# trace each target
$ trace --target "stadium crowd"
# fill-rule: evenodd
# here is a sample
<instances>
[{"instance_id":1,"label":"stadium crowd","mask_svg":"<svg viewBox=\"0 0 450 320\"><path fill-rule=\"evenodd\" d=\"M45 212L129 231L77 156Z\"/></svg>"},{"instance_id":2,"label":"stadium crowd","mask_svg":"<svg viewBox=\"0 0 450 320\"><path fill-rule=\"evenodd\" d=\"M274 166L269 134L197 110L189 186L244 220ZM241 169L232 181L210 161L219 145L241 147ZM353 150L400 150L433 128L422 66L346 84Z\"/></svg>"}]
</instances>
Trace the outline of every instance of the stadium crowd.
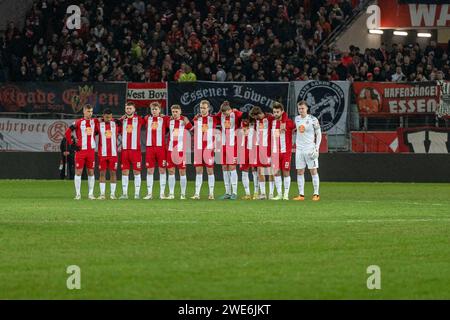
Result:
<instances>
[{"instance_id":1,"label":"stadium crowd","mask_svg":"<svg viewBox=\"0 0 450 320\"><path fill-rule=\"evenodd\" d=\"M57 0L48 3L44 0L36 0L26 18L25 26L21 32L11 21L0 43L0 80L19 81L142 81L146 82L211 80L216 81L285 81L314 79L327 80L375 81L419 81L439 79L450 79L449 54L433 42L424 49L417 44L406 46L398 45L364 50L352 46L345 53L326 45L319 46L328 35L353 14L358 2L349 0L308 0L198 1L180 0L176 1L108 0L94 0L69 1L81 7L81 30L68 30L66 26L68 0Z\"/></svg>"}]
</instances>

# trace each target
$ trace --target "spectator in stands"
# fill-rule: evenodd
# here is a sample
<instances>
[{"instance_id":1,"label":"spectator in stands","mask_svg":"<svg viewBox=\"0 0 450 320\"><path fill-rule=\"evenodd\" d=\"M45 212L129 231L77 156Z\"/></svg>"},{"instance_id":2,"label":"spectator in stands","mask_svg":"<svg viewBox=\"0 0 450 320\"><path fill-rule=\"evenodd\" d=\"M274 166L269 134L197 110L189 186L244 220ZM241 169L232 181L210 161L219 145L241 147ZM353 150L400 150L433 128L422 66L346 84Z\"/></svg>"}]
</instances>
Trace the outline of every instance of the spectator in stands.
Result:
<instances>
[{"instance_id":1,"label":"spectator in stands","mask_svg":"<svg viewBox=\"0 0 450 320\"><path fill-rule=\"evenodd\" d=\"M401 66L404 79L409 79L420 72L428 79L441 77L448 80L450 76L448 55L434 40L424 49L417 44L408 46L394 45L389 51L383 43L380 48L363 50L351 45L349 52L341 52L336 48L322 45L325 38L350 17L354 11L351 0L331 0L309 1L308 5L299 0L251 0L244 3L232 1L215 2L208 0L179 0L168 2L145 2L141 0L117 0L101 1L79 0L82 16L80 30L69 31L64 25L66 17L65 2L53 1L34 0L34 4L26 18L25 27L20 31L13 23L9 23L5 35L0 64L9 80L57 81L61 79L68 81L185 81L206 80L229 81L280 81L316 79L326 80L339 79L367 80L367 74L372 72L374 81L392 81L393 71L397 65ZM27 64L22 62L22 56L25 52ZM191 70L186 74L186 63Z\"/></svg>"},{"instance_id":2,"label":"spectator in stands","mask_svg":"<svg viewBox=\"0 0 450 320\"><path fill-rule=\"evenodd\" d=\"M180 76L178 81L181 82L193 82L197 80L197 79L196 75L192 72L192 67L186 64L184 65L184 69Z\"/></svg>"},{"instance_id":3,"label":"spectator in stands","mask_svg":"<svg viewBox=\"0 0 450 320\"><path fill-rule=\"evenodd\" d=\"M406 77L403 73L402 68L401 66L397 66L396 69L396 73L391 76L391 81L393 82L397 82L406 81Z\"/></svg>"}]
</instances>

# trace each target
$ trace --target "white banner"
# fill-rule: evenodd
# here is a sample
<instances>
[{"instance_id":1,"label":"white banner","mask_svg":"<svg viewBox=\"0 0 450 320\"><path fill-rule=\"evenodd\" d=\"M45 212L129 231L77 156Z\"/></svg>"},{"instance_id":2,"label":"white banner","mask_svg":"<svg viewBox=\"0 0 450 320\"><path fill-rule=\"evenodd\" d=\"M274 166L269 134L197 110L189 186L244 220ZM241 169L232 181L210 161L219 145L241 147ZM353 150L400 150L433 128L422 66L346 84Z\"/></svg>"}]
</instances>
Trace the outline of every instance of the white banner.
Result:
<instances>
[{"instance_id":1,"label":"white banner","mask_svg":"<svg viewBox=\"0 0 450 320\"><path fill-rule=\"evenodd\" d=\"M0 118L0 151L23 151L46 152L60 152L60 144L68 127L75 121L73 120L40 120L22 119Z\"/></svg>"},{"instance_id":2,"label":"white banner","mask_svg":"<svg viewBox=\"0 0 450 320\"><path fill-rule=\"evenodd\" d=\"M318 119L321 125L322 131L330 135L339 135L347 133L347 122L350 88L350 82L344 81L298 81L293 82L294 88L291 102L294 107L293 114L297 116L297 102L304 100L308 103L310 113Z\"/></svg>"}]
</instances>

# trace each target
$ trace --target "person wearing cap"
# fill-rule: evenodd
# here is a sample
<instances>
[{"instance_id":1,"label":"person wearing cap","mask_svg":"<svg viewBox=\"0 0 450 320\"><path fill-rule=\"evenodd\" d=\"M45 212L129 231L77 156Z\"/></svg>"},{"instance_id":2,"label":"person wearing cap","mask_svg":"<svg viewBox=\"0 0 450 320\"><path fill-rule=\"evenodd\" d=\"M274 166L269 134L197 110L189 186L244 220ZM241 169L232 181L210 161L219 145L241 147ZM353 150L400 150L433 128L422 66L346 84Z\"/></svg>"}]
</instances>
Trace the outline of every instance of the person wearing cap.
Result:
<instances>
[{"instance_id":1,"label":"person wearing cap","mask_svg":"<svg viewBox=\"0 0 450 320\"><path fill-rule=\"evenodd\" d=\"M374 69L373 76L373 81L376 81L381 82L385 81L385 78L381 72L381 69L379 67L375 67Z\"/></svg>"}]
</instances>

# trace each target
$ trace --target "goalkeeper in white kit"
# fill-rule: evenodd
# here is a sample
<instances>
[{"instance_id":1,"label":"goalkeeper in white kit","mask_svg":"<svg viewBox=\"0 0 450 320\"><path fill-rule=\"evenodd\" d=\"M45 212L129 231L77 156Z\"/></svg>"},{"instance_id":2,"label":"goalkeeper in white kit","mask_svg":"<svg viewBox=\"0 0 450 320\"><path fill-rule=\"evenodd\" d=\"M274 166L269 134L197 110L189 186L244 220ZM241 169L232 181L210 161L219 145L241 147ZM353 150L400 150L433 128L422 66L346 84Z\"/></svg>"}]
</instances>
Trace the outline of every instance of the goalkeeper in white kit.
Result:
<instances>
[{"instance_id":1,"label":"goalkeeper in white kit","mask_svg":"<svg viewBox=\"0 0 450 320\"><path fill-rule=\"evenodd\" d=\"M304 177L305 169L307 166L311 173L314 190L312 200L315 201L320 201L319 190L319 177L318 172L319 164L318 159L319 155L319 151L322 135L320 125L318 119L308 113L308 104L304 101L300 101L297 106L299 115L295 117L296 135L296 159L297 179L299 192L299 196L293 199L297 201L302 201L305 199L304 194L305 179Z\"/></svg>"}]
</instances>

